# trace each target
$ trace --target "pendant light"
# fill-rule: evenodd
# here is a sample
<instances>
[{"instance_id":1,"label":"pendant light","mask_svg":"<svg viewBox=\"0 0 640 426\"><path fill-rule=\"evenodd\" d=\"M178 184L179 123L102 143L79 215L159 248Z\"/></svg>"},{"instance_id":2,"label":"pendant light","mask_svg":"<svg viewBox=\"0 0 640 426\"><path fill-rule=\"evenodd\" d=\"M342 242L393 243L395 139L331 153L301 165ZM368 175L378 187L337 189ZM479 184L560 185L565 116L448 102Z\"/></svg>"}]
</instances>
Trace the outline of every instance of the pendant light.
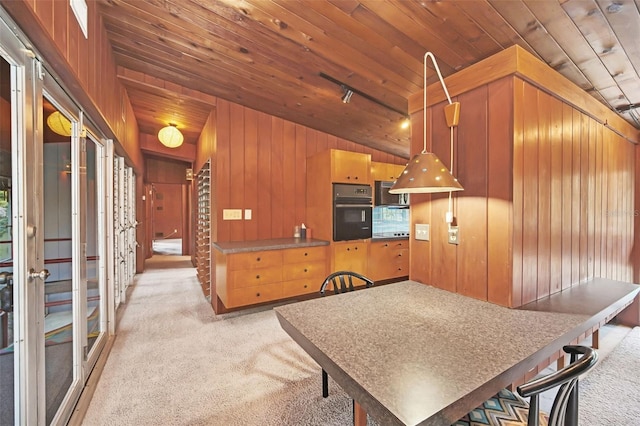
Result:
<instances>
[{"instance_id":1,"label":"pendant light","mask_svg":"<svg viewBox=\"0 0 640 426\"><path fill-rule=\"evenodd\" d=\"M68 137L72 135L72 124L70 120L58 111L55 111L47 117L47 124L50 129L57 134L63 136Z\"/></svg>"},{"instance_id":2,"label":"pendant light","mask_svg":"<svg viewBox=\"0 0 640 426\"><path fill-rule=\"evenodd\" d=\"M184 138L181 132L177 129L177 125L173 123L169 123L169 125L161 129L158 134L158 138L162 144L170 148L176 148L183 144Z\"/></svg>"},{"instance_id":3,"label":"pendant light","mask_svg":"<svg viewBox=\"0 0 640 426\"><path fill-rule=\"evenodd\" d=\"M445 118L450 131L451 166L453 166L453 128L458 125L460 106L459 102L452 102L438 66L432 52L427 52L424 56L424 79L423 100L424 104L423 113L423 150L409 161L405 169L394 183L389 192L393 194L408 193L435 193L457 191L464 189L449 170L435 154L427 151L427 122L426 118L427 104L427 57L432 60L439 79L449 103L445 108Z\"/></svg>"}]
</instances>

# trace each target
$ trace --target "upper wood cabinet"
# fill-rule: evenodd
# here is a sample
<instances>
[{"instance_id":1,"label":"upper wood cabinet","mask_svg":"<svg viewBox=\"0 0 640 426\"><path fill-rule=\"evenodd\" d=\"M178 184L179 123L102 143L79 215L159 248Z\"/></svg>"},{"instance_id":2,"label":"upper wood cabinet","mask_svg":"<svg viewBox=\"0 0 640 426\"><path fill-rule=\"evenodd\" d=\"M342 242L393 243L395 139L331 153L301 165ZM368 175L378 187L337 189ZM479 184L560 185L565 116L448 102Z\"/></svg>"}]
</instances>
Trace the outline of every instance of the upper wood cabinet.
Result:
<instances>
[{"instance_id":1,"label":"upper wood cabinet","mask_svg":"<svg viewBox=\"0 0 640 426\"><path fill-rule=\"evenodd\" d=\"M338 150L331 150L331 179L333 183L371 184L371 156L367 154Z\"/></svg>"},{"instance_id":2,"label":"upper wood cabinet","mask_svg":"<svg viewBox=\"0 0 640 426\"><path fill-rule=\"evenodd\" d=\"M398 176L402 173L405 167L404 165L390 164L392 163L373 162L372 160L371 165L371 177L372 181L392 181L396 180Z\"/></svg>"}]
</instances>

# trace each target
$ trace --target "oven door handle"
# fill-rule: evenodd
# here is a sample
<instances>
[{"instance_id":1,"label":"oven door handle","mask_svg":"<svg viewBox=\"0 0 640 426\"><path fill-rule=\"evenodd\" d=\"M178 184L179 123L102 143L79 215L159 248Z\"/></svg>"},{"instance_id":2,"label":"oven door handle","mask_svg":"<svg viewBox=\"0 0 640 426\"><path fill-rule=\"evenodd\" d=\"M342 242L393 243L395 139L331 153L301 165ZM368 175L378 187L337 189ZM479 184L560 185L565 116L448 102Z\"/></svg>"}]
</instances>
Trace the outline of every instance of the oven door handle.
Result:
<instances>
[{"instance_id":1,"label":"oven door handle","mask_svg":"<svg viewBox=\"0 0 640 426\"><path fill-rule=\"evenodd\" d=\"M338 208L347 208L351 207L358 208L370 208L373 206L370 204L335 204L335 207Z\"/></svg>"}]
</instances>

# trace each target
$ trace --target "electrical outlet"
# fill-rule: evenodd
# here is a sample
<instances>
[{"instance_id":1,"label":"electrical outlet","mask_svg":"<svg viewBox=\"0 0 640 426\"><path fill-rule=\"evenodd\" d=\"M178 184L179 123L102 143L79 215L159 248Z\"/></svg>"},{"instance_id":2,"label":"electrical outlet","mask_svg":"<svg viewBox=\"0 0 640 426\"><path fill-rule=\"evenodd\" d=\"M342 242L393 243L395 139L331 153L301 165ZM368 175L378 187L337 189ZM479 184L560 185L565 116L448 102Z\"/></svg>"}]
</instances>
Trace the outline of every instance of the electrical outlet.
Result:
<instances>
[{"instance_id":1,"label":"electrical outlet","mask_svg":"<svg viewBox=\"0 0 640 426\"><path fill-rule=\"evenodd\" d=\"M415 239L418 240L429 241L430 239L430 225L428 224L415 224Z\"/></svg>"},{"instance_id":2,"label":"electrical outlet","mask_svg":"<svg viewBox=\"0 0 640 426\"><path fill-rule=\"evenodd\" d=\"M242 209L223 209L223 220L242 220Z\"/></svg>"},{"instance_id":3,"label":"electrical outlet","mask_svg":"<svg viewBox=\"0 0 640 426\"><path fill-rule=\"evenodd\" d=\"M448 243L458 245L459 243L459 230L458 226L450 226L449 230L448 231Z\"/></svg>"}]
</instances>

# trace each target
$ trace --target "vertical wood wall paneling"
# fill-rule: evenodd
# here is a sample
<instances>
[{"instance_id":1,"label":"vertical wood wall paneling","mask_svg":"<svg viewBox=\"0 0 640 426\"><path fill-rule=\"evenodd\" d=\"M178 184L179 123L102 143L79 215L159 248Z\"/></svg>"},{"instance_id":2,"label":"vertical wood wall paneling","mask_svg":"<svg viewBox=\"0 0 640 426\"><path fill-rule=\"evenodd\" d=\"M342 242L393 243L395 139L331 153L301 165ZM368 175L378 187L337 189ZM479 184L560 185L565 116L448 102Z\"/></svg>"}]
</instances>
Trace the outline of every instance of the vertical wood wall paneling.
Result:
<instances>
[{"instance_id":1,"label":"vertical wood wall paneling","mask_svg":"<svg viewBox=\"0 0 640 426\"><path fill-rule=\"evenodd\" d=\"M73 10L69 6L67 9L67 20L69 23L73 23L76 25L69 25L67 30L68 32L68 50L67 59L72 68L77 72L79 71L80 52L79 51L79 37L84 37L76 20Z\"/></svg>"},{"instance_id":2,"label":"vertical wood wall paneling","mask_svg":"<svg viewBox=\"0 0 640 426\"><path fill-rule=\"evenodd\" d=\"M244 179L245 183L244 194L244 200L240 207L243 211L242 213L243 217L242 223L244 228L244 240L254 240L258 239L258 229L257 222L262 212L258 204L258 191L259 187L258 178L258 114L256 110L244 108L244 123L245 127L244 136ZM245 220L245 209L251 210L251 220Z\"/></svg>"},{"instance_id":3,"label":"vertical wood wall paneling","mask_svg":"<svg viewBox=\"0 0 640 426\"><path fill-rule=\"evenodd\" d=\"M562 263L563 255L562 251L563 233L562 223L563 219L563 156L562 133L563 129L562 112L563 105L561 101L556 98L546 95L549 102L549 111L550 127L549 140L551 152L551 174L550 205L551 213L550 223L551 227L550 232L551 237L550 246L550 279L549 292L552 294L562 290Z\"/></svg>"},{"instance_id":4,"label":"vertical wood wall paneling","mask_svg":"<svg viewBox=\"0 0 640 426\"><path fill-rule=\"evenodd\" d=\"M549 295L551 275L550 269L551 263L551 224L552 220L551 211L551 155L550 132L550 119L551 97L544 92L538 91L537 101L538 125L538 250L538 262L536 299Z\"/></svg>"},{"instance_id":5,"label":"vertical wood wall paneling","mask_svg":"<svg viewBox=\"0 0 640 426\"><path fill-rule=\"evenodd\" d=\"M284 196L282 206L282 211L281 215L283 222L282 224L284 237L293 237L293 229L296 219L296 201L295 196L296 184L295 180L296 176L296 168L295 164L296 160L296 140L295 136L296 130L296 124L288 121L284 121L283 148L283 182Z\"/></svg>"},{"instance_id":6,"label":"vertical wood wall paneling","mask_svg":"<svg viewBox=\"0 0 640 426\"><path fill-rule=\"evenodd\" d=\"M272 210L271 214L272 222L272 238L280 238L285 237L282 214L282 210L285 197L284 184L283 186L284 172L284 120L272 118L271 162L271 180Z\"/></svg>"},{"instance_id":7,"label":"vertical wood wall paneling","mask_svg":"<svg viewBox=\"0 0 640 426\"><path fill-rule=\"evenodd\" d=\"M580 117L581 134L580 143L580 210L581 214L580 223L579 248L579 282L585 282L588 278L588 254L589 214L588 201L591 196L588 183L589 177L589 134L590 128L589 124L590 118L581 112Z\"/></svg>"},{"instance_id":8,"label":"vertical wood wall paneling","mask_svg":"<svg viewBox=\"0 0 640 426\"><path fill-rule=\"evenodd\" d=\"M512 252L513 264L513 293L511 306L516 307L522 304L524 260L523 250L524 225L523 219L524 199L523 193L524 185L523 179L524 175L524 81L515 77L514 82L513 109L514 109L513 160L513 247Z\"/></svg>"},{"instance_id":9,"label":"vertical wood wall paneling","mask_svg":"<svg viewBox=\"0 0 640 426\"><path fill-rule=\"evenodd\" d=\"M572 200L573 188L573 107L563 103L562 108L562 141L563 155L562 178L562 252L562 275L561 286L563 290L572 286L572 233L574 208Z\"/></svg>"},{"instance_id":10,"label":"vertical wood wall paneling","mask_svg":"<svg viewBox=\"0 0 640 426\"><path fill-rule=\"evenodd\" d=\"M430 241L416 240L413 232L410 232L410 279L424 283L433 283L432 273L432 265L433 259L431 253L431 249L434 239L435 224L432 219L431 206L431 196L427 194L411 194L410 199L411 208L410 211L410 222L411 230L415 229L415 224L430 224L431 235ZM423 136L424 128L423 111L421 110L411 115L411 145L410 149L411 157L417 153L421 152L423 148ZM427 109L428 117L431 113L431 109ZM430 121L430 117L426 120Z\"/></svg>"},{"instance_id":11,"label":"vertical wood wall paneling","mask_svg":"<svg viewBox=\"0 0 640 426\"><path fill-rule=\"evenodd\" d=\"M225 208L236 209L242 209L244 204L244 196L246 184L245 165L245 145L244 108L237 104L231 103L230 108L230 174L229 178L230 186L230 204ZM245 240L243 220L231 220L222 222L229 228L230 241L241 241Z\"/></svg>"},{"instance_id":12,"label":"vertical wood wall paneling","mask_svg":"<svg viewBox=\"0 0 640 426\"><path fill-rule=\"evenodd\" d=\"M538 120L539 116L538 103L538 91L532 86L527 83L524 87L523 120L523 128L524 132L523 147L524 162L523 167L523 273L522 300L523 304L536 300L537 290L539 214L538 210L539 202L538 190L539 178L539 149Z\"/></svg>"},{"instance_id":13,"label":"vertical wood wall paneling","mask_svg":"<svg viewBox=\"0 0 640 426\"><path fill-rule=\"evenodd\" d=\"M487 135L488 145L487 168L487 276L487 301L504 306L510 305L513 292L512 243L512 228L513 224L512 213L513 187L512 179L513 133L513 78L509 77L496 81L488 85L488 124Z\"/></svg>"},{"instance_id":14,"label":"vertical wood wall paneling","mask_svg":"<svg viewBox=\"0 0 640 426\"><path fill-rule=\"evenodd\" d=\"M587 242L587 278L590 279L595 276L595 270L596 230L595 226L596 218L596 165L596 146L598 141L597 132L597 128L601 126L595 120L590 118L589 123L588 156L588 161L587 190L588 196L587 209L587 227L588 231Z\"/></svg>"},{"instance_id":15,"label":"vertical wood wall paneling","mask_svg":"<svg viewBox=\"0 0 640 426\"><path fill-rule=\"evenodd\" d=\"M603 214L606 207L603 203L603 187L603 134L604 126L597 125L596 128L596 135L594 155L595 159L594 205L595 209L594 232L594 277L602 277L602 252L603 234L602 230L603 224Z\"/></svg>"},{"instance_id":16,"label":"vertical wood wall paneling","mask_svg":"<svg viewBox=\"0 0 640 426\"><path fill-rule=\"evenodd\" d=\"M310 139L309 147L309 151L315 152L315 135L317 131L300 125L296 125L294 167L294 192L292 193L295 203L295 214L293 223L289 225L293 236L293 226L300 225L305 221L306 209L306 167L307 147L308 139Z\"/></svg>"},{"instance_id":17,"label":"vertical wood wall paneling","mask_svg":"<svg viewBox=\"0 0 640 426\"><path fill-rule=\"evenodd\" d=\"M272 237L272 203L274 196L274 187L271 181L272 167L271 147L272 129L272 117L261 112L258 117L258 137L257 141L258 147L258 168L257 172L258 182L258 191L257 196L258 206L257 208L259 212L254 212L257 223L258 231L258 239L267 239Z\"/></svg>"},{"instance_id":18,"label":"vertical wood wall paneling","mask_svg":"<svg viewBox=\"0 0 640 426\"><path fill-rule=\"evenodd\" d=\"M573 158L572 163L572 185L571 189L572 221L571 256L571 285L579 282L580 276L580 240L581 218L582 214L580 200L580 193L581 187L580 183L581 177L581 134L582 130L580 117L581 113L574 109L572 112L572 126L573 130L572 137L573 142L572 147L572 154Z\"/></svg>"},{"instance_id":19,"label":"vertical wood wall paneling","mask_svg":"<svg viewBox=\"0 0 640 426\"><path fill-rule=\"evenodd\" d=\"M487 163L488 142L487 113L488 91L487 86L482 86L461 95L457 99L464 108L464 114L461 109L460 123L457 129L455 176L463 183L464 191L453 194L457 201L456 217L459 228L459 244L457 248L457 291L461 294L483 300L487 300L487 256L488 252L487 241L487 178L488 174ZM445 157L440 159L446 164L450 164L450 158Z\"/></svg>"},{"instance_id":20,"label":"vertical wood wall paneling","mask_svg":"<svg viewBox=\"0 0 640 426\"><path fill-rule=\"evenodd\" d=\"M634 194L633 209L633 219L632 224L635 229L640 229L640 185L635 184L640 178L640 171L638 167L634 167L634 174L629 178L633 179L634 187L633 196ZM633 266L632 277L632 282L636 283L640 282L640 232L634 233L632 242L633 244L632 258L630 259ZM634 166L640 165L640 146L638 145L632 148L632 155L635 161ZM635 304L639 304L638 300L636 300Z\"/></svg>"},{"instance_id":21,"label":"vertical wood wall paneling","mask_svg":"<svg viewBox=\"0 0 640 426\"><path fill-rule=\"evenodd\" d=\"M450 291L457 292L457 253L456 246L448 243L448 226L444 219L448 208L448 193L441 194L437 193L431 195L431 238L432 256L431 263L432 271L431 276L433 285ZM443 108L446 103L442 102L429 108L432 112L427 116L428 124L427 129L431 138L431 150L448 166L450 162L450 154L449 129L446 125ZM458 195L453 198L453 206L454 218L460 212L457 207ZM464 187L466 182L461 182Z\"/></svg>"},{"instance_id":22,"label":"vertical wood wall paneling","mask_svg":"<svg viewBox=\"0 0 640 426\"><path fill-rule=\"evenodd\" d=\"M231 208L231 186L230 182L231 174L231 115L230 111L231 107L231 103L221 99L218 104L216 111L217 117L216 121L217 125L217 150L215 162L211 163L216 165L215 196L217 204L216 209L211 212L211 218L216 217L216 235L212 235L213 241L231 241L230 229L227 222L223 220L223 209Z\"/></svg>"}]
</instances>

